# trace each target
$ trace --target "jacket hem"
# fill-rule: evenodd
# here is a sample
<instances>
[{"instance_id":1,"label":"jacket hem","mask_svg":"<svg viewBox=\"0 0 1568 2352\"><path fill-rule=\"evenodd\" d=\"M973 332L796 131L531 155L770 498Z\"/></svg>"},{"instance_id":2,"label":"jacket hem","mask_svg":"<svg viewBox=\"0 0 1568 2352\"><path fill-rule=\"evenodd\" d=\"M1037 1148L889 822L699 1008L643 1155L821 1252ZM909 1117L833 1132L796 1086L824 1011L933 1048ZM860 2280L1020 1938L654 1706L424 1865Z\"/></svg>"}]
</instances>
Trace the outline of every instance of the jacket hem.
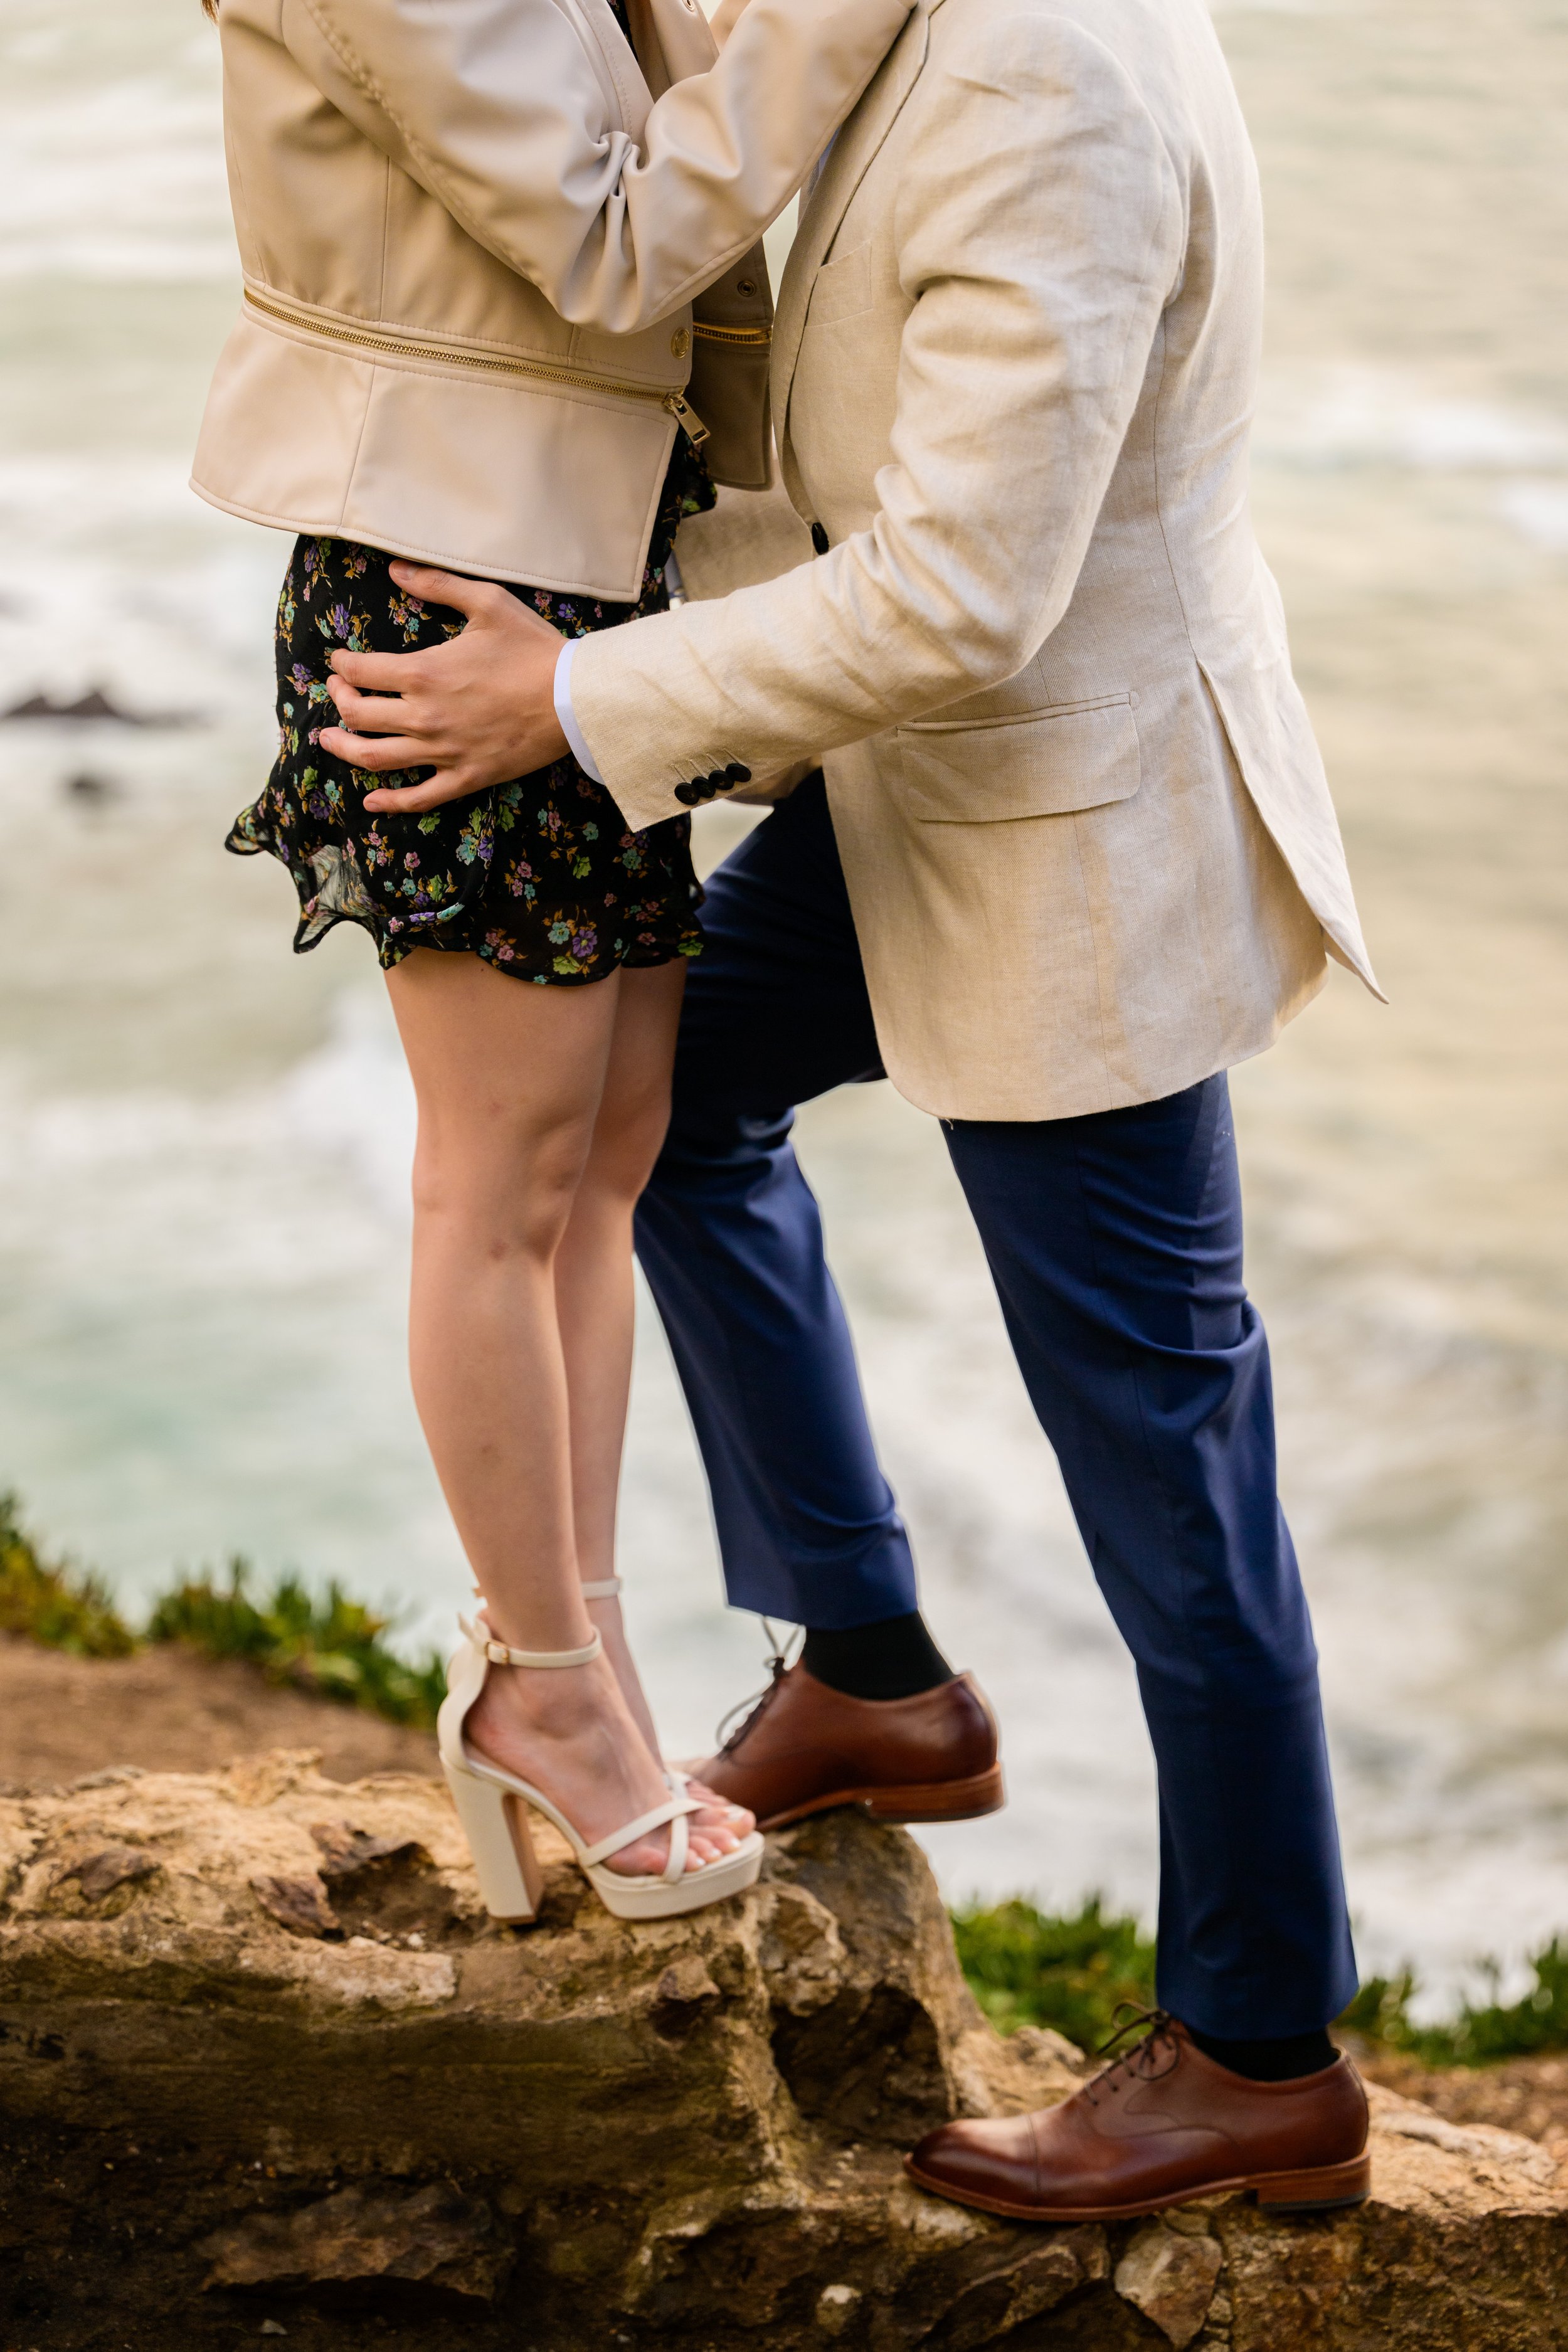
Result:
<instances>
[{"instance_id":1,"label":"jacket hem","mask_svg":"<svg viewBox=\"0 0 1568 2352\"><path fill-rule=\"evenodd\" d=\"M1139 1083L1117 1078L1106 1065L1096 1080L1058 1088L1053 1100L1048 1077L1043 1078L1038 1095L1026 1094L1026 1108L1018 1108L1019 1095L1009 1093L1005 1108L991 1103L961 1106L962 1087L951 1094L927 1078L916 1079L907 1066L900 1075L900 1055L878 1034L886 1075L897 1092L914 1108L940 1120L1023 1125L1084 1117L1163 1100L1264 1054L1277 1043L1284 1029L1318 997L1328 980L1330 941L1325 930L1323 963L1302 988L1272 1005L1264 1021L1246 1024L1237 1038L1176 1066L1173 1073L1163 1071Z\"/></svg>"},{"instance_id":2,"label":"jacket hem","mask_svg":"<svg viewBox=\"0 0 1568 2352\"><path fill-rule=\"evenodd\" d=\"M348 540L410 561L426 562L469 578L534 587L608 603L634 604L641 591L647 547L634 580L609 583L551 575L536 570L521 570L344 522L343 519L277 514L226 497L205 485L193 473L188 483L190 489L210 506L246 520L291 535Z\"/></svg>"}]
</instances>

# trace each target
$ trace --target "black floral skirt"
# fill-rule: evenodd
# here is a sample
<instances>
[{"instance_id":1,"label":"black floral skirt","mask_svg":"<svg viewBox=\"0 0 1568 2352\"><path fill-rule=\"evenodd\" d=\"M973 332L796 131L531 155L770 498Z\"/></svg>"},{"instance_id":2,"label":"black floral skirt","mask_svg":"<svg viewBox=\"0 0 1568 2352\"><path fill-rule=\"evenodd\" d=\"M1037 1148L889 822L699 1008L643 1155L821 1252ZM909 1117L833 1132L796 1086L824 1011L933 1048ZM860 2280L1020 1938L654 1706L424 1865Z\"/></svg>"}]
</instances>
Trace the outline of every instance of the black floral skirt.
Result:
<instances>
[{"instance_id":1,"label":"black floral skirt","mask_svg":"<svg viewBox=\"0 0 1568 2352\"><path fill-rule=\"evenodd\" d=\"M318 734L337 719L326 685L333 648L397 653L438 644L465 626L461 614L405 596L390 578L391 555L343 539L299 539L279 598L277 632L279 752L262 796L236 819L226 845L237 855L273 854L289 868L300 898L295 952L309 950L338 922L355 922L370 932L386 969L419 947L475 954L514 977L556 985L590 982L624 965L657 965L700 952L700 889L691 866L689 817L671 818L638 833L628 830L611 796L568 756L546 769L420 814L366 814L363 798L377 786L416 782L428 771L371 777L321 751ZM567 635L579 635L667 608L663 570L680 518L714 503L705 469L681 436L672 463L638 600L619 604L514 585L511 591Z\"/></svg>"}]
</instances>

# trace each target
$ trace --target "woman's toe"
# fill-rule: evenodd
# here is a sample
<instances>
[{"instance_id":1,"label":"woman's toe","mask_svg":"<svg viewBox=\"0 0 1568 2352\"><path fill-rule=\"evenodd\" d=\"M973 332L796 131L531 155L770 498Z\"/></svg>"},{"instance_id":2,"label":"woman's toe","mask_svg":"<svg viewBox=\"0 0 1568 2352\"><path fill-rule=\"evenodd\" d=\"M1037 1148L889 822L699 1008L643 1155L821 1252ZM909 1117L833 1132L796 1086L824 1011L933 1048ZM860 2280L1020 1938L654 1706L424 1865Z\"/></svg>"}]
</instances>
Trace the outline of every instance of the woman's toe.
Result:
<instances>
[{"instance_id":1,"label":"woman's toe","mask_svg":"<svg viewBox=\"0 0 1568 2352\"><path fill-rule=\"evenodd\" d=\"M744 1824L742 1834L747 1833L754 1824L754 1816L744 1808L731 1802L692 1776L688 1780L685 1792L702 1807L704 1813L721 1815L731 1826Z\"/></svg>"},{"instance_id":2,"label":"woman's toe","mask_svg":"<svg viewBox=\"0 0 1568 2352\"><path fill-rule=\"evenodd\" d=\"M660 1831L608 1858L609 1866L626 1875L660 1876L668 1865L669 1852L669 1832ZM697 1816L689 1817L686 1871L695 1871L733 1852L740 1842L726 1828L708 1832L699 1828Z\"/></svg>"},{"instance_id":3,"label":"woman's toe","mask_svg":"<svg viewBox=\"0 0 1568 2352\"><path fill-rule=\"evenodd\" d=\"M754 1816L745 1809L733 1805L693 1780L688 1783L686 1793L698 1802L701 1810L691 1818L692 1830L705 1835L721 1837L731 1841L726 1850L732 1850L755 1826Z\"/></svg>"}]
</instances>

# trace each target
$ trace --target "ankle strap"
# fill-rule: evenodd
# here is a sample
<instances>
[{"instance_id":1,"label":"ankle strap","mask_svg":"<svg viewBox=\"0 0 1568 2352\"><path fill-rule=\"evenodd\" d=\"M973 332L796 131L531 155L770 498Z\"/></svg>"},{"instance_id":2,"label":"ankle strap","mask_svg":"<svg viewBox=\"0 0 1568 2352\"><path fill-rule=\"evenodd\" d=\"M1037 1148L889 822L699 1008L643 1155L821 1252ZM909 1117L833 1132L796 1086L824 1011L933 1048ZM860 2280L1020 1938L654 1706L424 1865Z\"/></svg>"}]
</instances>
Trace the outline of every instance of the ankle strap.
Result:
<instances>
[{"instance_id":1,"label":"ankle strap","mask_svg":"<svg viewBox=\"0 0 1568 2352\"><path fill-rule=\"evenodd\" d=\"M544 1653L511 1648L492 1638L479 1626L459 1616L459 1624L467 1641L490 1663L539 1669L565 1669L587 1663L600 1654L604 1646L600 1633L595 1630L589 1643L580 1647L561 1652Z\"/></svg>"},{"instance_id":2,"label":"ankle strap","mask_svg":"<svg viewBox=\"0 0 1568 2352\"><path fill-rule=\"evenodd\" d=\"M616 1599L619 1596L623 1589L623 1580L616 1574L607 1579L583 1583L580 1587L581 1595L586 1601Z\"/></svg>"}]
</instances>

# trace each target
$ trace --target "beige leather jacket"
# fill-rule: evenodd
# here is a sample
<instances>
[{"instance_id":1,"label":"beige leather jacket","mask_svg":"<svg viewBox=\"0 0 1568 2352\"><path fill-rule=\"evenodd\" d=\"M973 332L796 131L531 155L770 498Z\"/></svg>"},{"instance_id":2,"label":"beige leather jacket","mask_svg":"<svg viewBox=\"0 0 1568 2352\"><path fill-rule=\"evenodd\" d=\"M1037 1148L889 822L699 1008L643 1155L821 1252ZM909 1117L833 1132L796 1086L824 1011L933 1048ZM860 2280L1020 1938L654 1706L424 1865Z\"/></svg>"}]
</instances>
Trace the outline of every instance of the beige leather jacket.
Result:
<instances>
[{"instance_id":1,"label":"beige leather jacket","mask_svg":"<svg viewBox=\"0 0 1568 2352\"><path fill-rule=\"evenodd\" d=\"M819 750L888 1073L914 1103L947 1117L1003 1120L1068 1117L1160 1097L1262 1049L1323 982L1325 949L1374 987L1323 768L1289 662L1281 604L1247 512L1247 460L1262 311L1262 220L1254 157L1205 0L923 0L842 133L810 198L781 289L773 377L784 483L825 554L799 531L780 578L582 640L570 676L576 719L619 807L639 827L676 812L688 784L739 761L759 776Z\"/></svg>"},{"instance_id":2,"label":"beige leather jacket","mask_svg":"<svg viewBox=\"0 0 1568 2352\"><path fill-rule=\"evenodd\" d=\"M905 22L910 0L750 0L721 60L697 0L631 0L635 56L605 0L222 0L226 137L245 284L244 310L220 357L198 445L192 486L212 503L265 523L356 540L486 575L621 601L636 596L675 431L707 439L719 479L759 488L769 479L767 367L771 304L758 236L793 194Z\"/></svg>"}]
</instances>

